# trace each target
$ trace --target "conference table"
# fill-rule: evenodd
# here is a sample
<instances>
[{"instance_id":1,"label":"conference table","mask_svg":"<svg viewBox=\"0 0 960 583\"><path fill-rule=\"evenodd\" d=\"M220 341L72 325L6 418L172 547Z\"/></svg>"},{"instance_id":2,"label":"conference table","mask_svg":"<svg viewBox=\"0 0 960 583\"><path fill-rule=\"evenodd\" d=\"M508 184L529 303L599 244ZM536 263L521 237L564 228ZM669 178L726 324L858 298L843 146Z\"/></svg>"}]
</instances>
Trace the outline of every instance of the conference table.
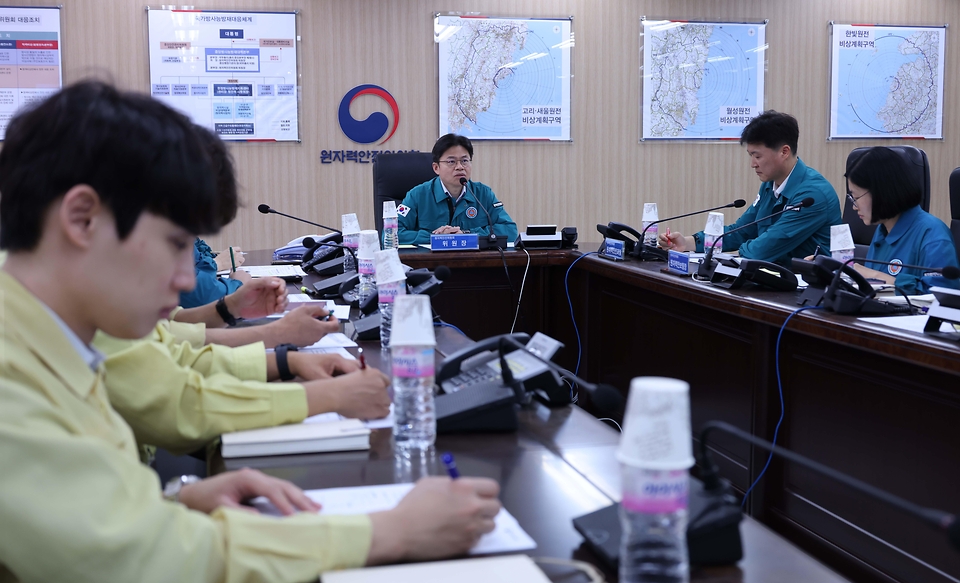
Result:
<instances>
[{"instance_id":1,"label":"conference table","mask_svg":"<svg viewBox=\"0 0 960 583\"><path fill-rule=\"evenodd\" d=\"M442 254L420 249L401 251L402 261L413 267L449 266L452 274L433 303L439 315L475 339L509 331L515 318L517 331L546 333L566 344L555 360L591 381L611 384L626 394L631 377L652 375L679 378L690 383L694 438L708 420L722 420L769 441L776 435L778 444L916 503L957 513L960 508L960 347L957 343L817 309L795 313L800 292L724 289L662 272L665 263L631 260L616 262L597 256L598 243L580 243L580 250L515 251ZM812 472L774 460L748 500L746 510L752 516L845 575L859 581L960 582L960 552L950 547L944 535L895 509ZM709 447L722 475L743 493L767 463L767 452L720 434L713 434ZM586 394L580 404L595 414Z\"/></svg>"},{"instance_id":2,"label":"conference table","mask_svg":"<svg viewBox=\"0 0 960 583\"><path fill-rule=\"evenodd\" d=\"M536 401L519 410L519 430L507 433L445 434L438 436L436 447L422 455L395 455L390 429L373 429L369 451L232 459L214 458L213 471L250 466L291 481L306 489L412 482L425 475L444 475L444 467L438 460L439 453L452 452L462 475L489 476L501 484L501 501L538 545L528 555L585 561L601 568L608 581L617 581L616 573L606 568L573 528L572 519L619 501L620 479L615 454L619 439L618 431L578 406L550 408ZM745 557L735 566L696 568L692 571L692 581L728 582L749 581L847 581L824 565L753 518L745 517L741 527ZM470 344L472 340L451 327L437 327L437 360ZM389 371L389 353L380 349L379 342L360 342L368 364ZM555 565L540 565L554 581L588 581L570 567ZM269 252L255 251L246 256L251 265L269 263ZM543 257L551 262L562 255L547 253ZM311 275L304 280L307 285L320 278ZM456 275L448 283L457 290ZM413 263L405 252L402 257L409 265ZM446 288L435 301L449 292Z\"/></svg>"}]
</instances>

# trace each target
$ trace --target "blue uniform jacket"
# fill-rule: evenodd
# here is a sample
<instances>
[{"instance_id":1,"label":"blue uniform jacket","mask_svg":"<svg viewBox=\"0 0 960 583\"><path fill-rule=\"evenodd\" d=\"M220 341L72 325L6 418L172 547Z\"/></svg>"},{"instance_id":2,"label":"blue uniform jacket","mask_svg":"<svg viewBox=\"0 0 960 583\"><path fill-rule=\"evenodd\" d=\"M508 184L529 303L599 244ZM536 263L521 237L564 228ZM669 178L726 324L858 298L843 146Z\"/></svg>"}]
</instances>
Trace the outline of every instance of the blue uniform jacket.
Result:
<instances>
[{"instance_id":1,"label":"blue uniform jacket","mask_svg":"<svg viewBox=\"0 0 960 583\"><path fill-rule=\"evenodd\" d=\"M399 239L400 244L429 244L432 231L444 225L455 226L469 232L484 236L489 234L489 225L492 221L495 234L512 242L518 238L518 231L515 223L497 199L492 190L484 184L471 181L467 183L467 191L454 206L438 177L415 187L408 192L398 209ZM484 207L490 216L489 223Z\"/></svg>"},{"instance_id":2,"label":"blue uniform jacket","mask_svg":"<svg viewBox=\"0 0 960 583\"><path fill-rule=\"evenodd\" d=\"M239 280L217 277L217 268L213 253L209 246L202 240L198 238L195 243L194 256L196 271L196 286L191 292L181 292L180 297L180 306L187 308L197 307L214 302L238 289L243 284Z\"/></svg>"},{"instance_id":3,"label":"blue uniform jacket","mask_svg":"<svg viewBox=\"0 0 960 583\"><path fill-rule=\"evenodd\" d=\"M768 261L788 266L791 258L813 255L818 245L823 253L829 253L830 239L830 226L840 224L842 220L837 194L831 184L817 171L808 167L799 158L779 199L774 194L773 181L761 183L757 198L751 207L733 224L724 227L725 232L767 216L782 209L785 205L796 205L809 196L814 199L814 205L795 211L789 211L778 216L765 220L724 237L721 241L724 251L738 250L741 257ZM698 252L703 252L703 231L695 235Z\"/></svg>"},{"instance_id":4,"label":"blue uniform jacket","mask_svg":"<svg viewBox=\"0 0 960 583\"><path fill-rule=\"evenodd\" d=\"M930 287L935 286L960 288L960 281L943 278L936 274L924 275L923 270L911 269L870 262L870 259L887 262L898 261L904 264L932 267L954 266L959 267L952 235L948 227L939 219L922 210L919 205L901 213L892 230L888 233L882 224L877 228L868 250L865 265L870 268L895 276L896 285L908 294L928 293Z\"/></svg>"}]
</instances>

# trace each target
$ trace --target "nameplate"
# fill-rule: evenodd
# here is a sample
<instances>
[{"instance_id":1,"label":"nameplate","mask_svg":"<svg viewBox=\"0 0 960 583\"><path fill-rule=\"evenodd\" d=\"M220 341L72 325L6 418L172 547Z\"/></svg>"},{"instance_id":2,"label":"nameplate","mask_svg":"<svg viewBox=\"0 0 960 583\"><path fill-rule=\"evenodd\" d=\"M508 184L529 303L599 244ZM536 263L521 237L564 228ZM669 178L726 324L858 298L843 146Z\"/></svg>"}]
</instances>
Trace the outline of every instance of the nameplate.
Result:
<instances>
[{"instance_id":1,"label":"nameplate","mask_svg":"<svg viewBox=\"0 0 960 583\"><path fill-rule=\"evenodd\" d=\"M479 250L478 234L431 234L431 251L456 251Z\"/></svg>"},{"instance_id":2,"label":"nameplate","mask_svg":"<svg viewBox=\"0 0 960 583\"><path fill-rule=\"evenodd\" d=\"M605 245L603 255L610 259L617 261L622 261L624 258L624 241L609 238L605 238Z\"/></svg>"},{"instance_id":3,"label":"nameplate","mask_svg":"<svg viewBox=\"0 0 960 583\"><path fill-rule=\"evenodd\" d=\"M668 254L668 268L675 273L687 275L690 273L689 270L690 254L685 252L681 252L674 250L670 250Z\"/></svg>"}]
</instances>

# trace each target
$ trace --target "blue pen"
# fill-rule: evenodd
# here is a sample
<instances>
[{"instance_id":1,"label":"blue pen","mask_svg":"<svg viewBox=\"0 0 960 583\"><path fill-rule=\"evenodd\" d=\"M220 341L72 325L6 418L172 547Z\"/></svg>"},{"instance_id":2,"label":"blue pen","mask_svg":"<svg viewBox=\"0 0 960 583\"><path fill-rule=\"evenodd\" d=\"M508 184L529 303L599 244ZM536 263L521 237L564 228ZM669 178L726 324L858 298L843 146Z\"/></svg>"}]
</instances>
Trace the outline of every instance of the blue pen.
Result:
<instances>
[{"instance_id":1,"label":"blue pen","mask_svg":"<svg viewBox=\"0 0 960 583\"><path fill-rule=\"evenodd\" d=\"M453 455L450 453L444 453L441 457L441 459L446 468L447 472L451 479L456 479L460 477Z\"/></svg>"}]
</instances>

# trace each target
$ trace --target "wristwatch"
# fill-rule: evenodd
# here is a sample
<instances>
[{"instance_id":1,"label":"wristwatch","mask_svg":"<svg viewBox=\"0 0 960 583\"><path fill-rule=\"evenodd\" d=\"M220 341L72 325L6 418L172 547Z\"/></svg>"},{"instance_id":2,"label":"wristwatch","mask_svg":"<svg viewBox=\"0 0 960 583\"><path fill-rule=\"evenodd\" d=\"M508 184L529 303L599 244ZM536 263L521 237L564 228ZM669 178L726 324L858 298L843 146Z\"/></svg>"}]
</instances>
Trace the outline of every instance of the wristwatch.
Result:
<instances>
[{"instance_id":1,"label":"wristwatch","mask_svg":"<svg viewBox=\"0 0 960 583\"><path fill-rule=\"evenodd\" d=\"M281 382L282 381L292 381L296 377L291 373L288 362L288 352L291 351L297 352L298 348L295 344L286 343L275 346L276 363Z\"/></svg>"},{"instance_id":2,"label":"wristwatch","mask_svg":"<svg viewBox=\"0 0 960 583\"><path fill-rule=\"evenodd\" d=\"M232 327L237 324L237 319L230 313L225 301L225 296L219 299L216 303L216 310L221 318L228 326Z\"/></svg>"},{"instance_id":3,"label":"wristwatch","mask_svg":"<svg viewBox=\"0 0 960 583\"><path fill-rule=\"evenodd\" d=\"M163 492L163 496L166 501L179 502L180 492L185 485L192 484L201 481L201 478L195 475L181 475L170 479L164 487Z\"/></svg>"}]
</instances>

